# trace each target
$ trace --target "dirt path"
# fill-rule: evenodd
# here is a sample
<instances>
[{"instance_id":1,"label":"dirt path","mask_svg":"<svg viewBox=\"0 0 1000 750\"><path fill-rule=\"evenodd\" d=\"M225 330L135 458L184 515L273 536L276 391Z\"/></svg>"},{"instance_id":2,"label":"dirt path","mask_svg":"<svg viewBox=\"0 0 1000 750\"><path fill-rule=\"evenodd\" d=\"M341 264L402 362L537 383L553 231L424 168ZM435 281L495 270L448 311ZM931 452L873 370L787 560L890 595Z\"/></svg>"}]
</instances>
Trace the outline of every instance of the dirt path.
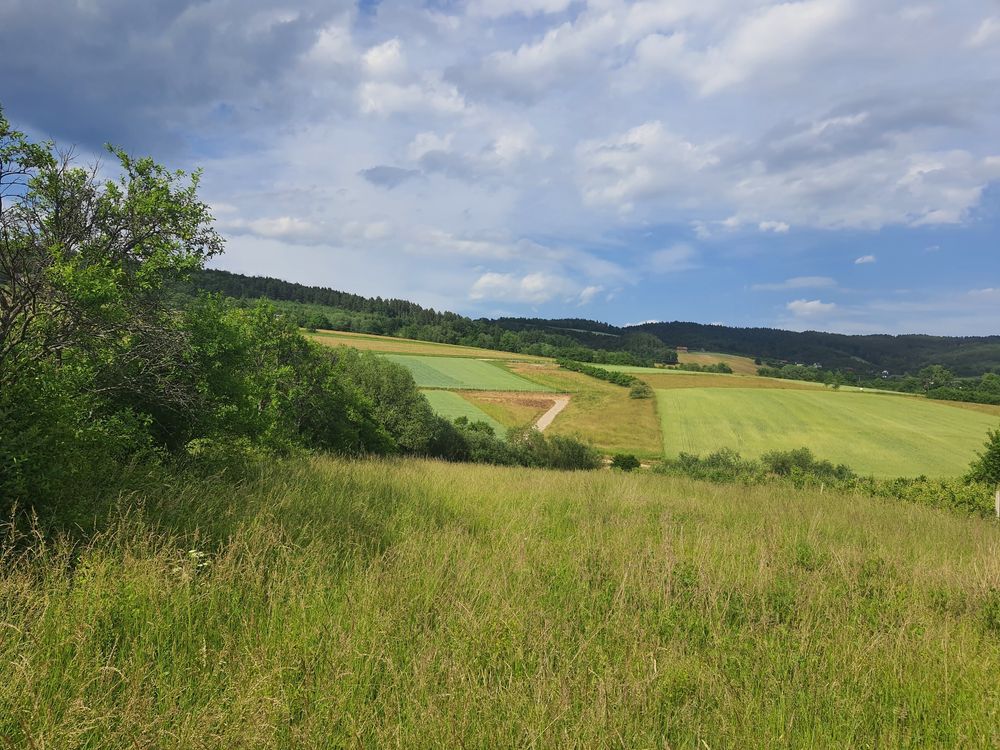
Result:
<instances>
[{"instance_id":1,"label":"dirt path","mask_svg":"<svg viewBox=\"0 0 1000 750\"><path fill-rule=\"evenodd\" d=\"M561 396L556 398L552 407L538 418L534 427L540 431L544 431L553 421L558 414L569 404L570 396Z\"/></svg>"}]
</instances>

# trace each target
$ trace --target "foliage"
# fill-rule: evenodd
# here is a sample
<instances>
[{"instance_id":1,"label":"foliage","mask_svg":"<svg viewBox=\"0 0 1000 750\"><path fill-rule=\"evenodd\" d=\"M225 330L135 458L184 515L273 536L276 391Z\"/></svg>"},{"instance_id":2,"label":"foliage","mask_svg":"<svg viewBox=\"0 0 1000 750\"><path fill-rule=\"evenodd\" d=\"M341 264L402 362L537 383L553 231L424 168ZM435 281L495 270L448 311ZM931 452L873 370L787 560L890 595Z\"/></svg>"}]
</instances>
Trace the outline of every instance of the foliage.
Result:
<instances>
[{"instance_id":1,"label":"foliage","mask_svg":"<svg viewBox=\"0 0 1000 750\"><path fill-rule=\"evenodd\" d=\"M637 378L627 373L607 369L565 359L557 359L557 364L562 368L580 373L625 387L633 388L642 382ZM641 390L639 395L632 396L636 398L647 398Z\"/></svg>"},{"instance_id":2,"label":"foliage","mask_svg":"<svg viewBox=\"0 0 1000 750\"><path fill-rule=\"evenodd\" d=\"M631 385L629 396L634 399L649 399L654 397L655 393L651 386L647 383L636 378L636 382Z\"/></svg>"},{"instance_id":3,"label":"foliage","mask_svg":"<svg viewBox=\"0 0 1000 750\"><path fill-rule=\"evenodd\" d=\"M640 468L641 464L637 457L631 454L618 453L613 456L611 463L611 468L627 472Z\"/></svg>"},{"instance_id":4,"label":"foliage","mask_svg":"<svg viewBox=\"0 0 1000 750\"><path fill-rule=\"evenodd\" d=\"M198 274L188 294L198 289L221 293L250 303L262 297L271 300L280 309L293 317L300 326L310 330L325 329L394 336L441 343L454 344L540 356L563 357L598 363L636 365L676 361L676 353L653 335L643 332L634 332L624 336L588 336L571 327L572 321L553 321L554 325L543 327L508 326L504 321L474 320L451 312L439 312L399 299L369 298L325 288L307 286L265 277L250 277L217 270L204 270Z\"/></svg>"},{"instance_id":5,"label":"foliage","mask_svg":"<svg viewBox=\"0 0 1000 750\"><path fill-rule=\"evenodd\" d=\"M704 364L693 362L687 362L673 365L668 369L695 372L701 372L721 374L732 374L733 370L731 366L724 362L720 362L712 364Z\"/></svg>"},{"instance_id":6,"label":"foliage","mask_svg":"<svg viewBox=\"0 0 1000 750\"><path fill-rule=\"evenodd\" d=\"M973 481L977 481L996 486L1000 486L1000 429L989 430L982 452L977 453L977 457L970 466L969 479Z\"/></svg>"},{"instance_id":7,"label":"foliage","mask_svg":"<svg viewBox=\"0 0 1000 750\"><path fill-rule=\"evenodd\" d=\"M682 452L676 459L668 458L654 468L655 473L685 477L718 483L730 483L746 485L787 484L799 488L822 488L848 493L857 493L870 497L906 501L920 505L980 516L990 516L993 506L990 486L978 477L967 479L952 478L932 479L925 477L883 479L859 475L845 465L817 459L807 447L783 451L771 451L759 459L745 458L732 449L724 449L702 456Z\"/></svg>"}]
</instances>

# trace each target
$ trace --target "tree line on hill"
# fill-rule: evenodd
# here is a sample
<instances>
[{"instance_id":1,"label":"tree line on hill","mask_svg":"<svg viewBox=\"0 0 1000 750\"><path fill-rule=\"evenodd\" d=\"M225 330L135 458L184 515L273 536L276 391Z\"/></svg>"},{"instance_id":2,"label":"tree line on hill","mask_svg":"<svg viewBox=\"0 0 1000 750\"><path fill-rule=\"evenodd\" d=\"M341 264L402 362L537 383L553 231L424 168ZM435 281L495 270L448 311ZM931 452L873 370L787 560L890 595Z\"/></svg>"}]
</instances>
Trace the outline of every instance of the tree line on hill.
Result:
<instances>
[{"instance_id":1,"label":"tree line on hill","mask_svg":"<svg viewBox=\"0 0 1000 750\"><path fill-rule=\"evenodd\" d=\"M0 110L0 502L41 505L96 495L126 466L146 463L188 467L237 466L246 460L315 450L354 455L422 455L454 460L565 468L597 468L597 452L571 438L548 438L535 431L514 431L503 440L484 424L454 423L435 415L407 369L372 354L314 344L299 332L296 322L264 300L242 305L217 293L178 294L224 246L207 207L198 197L199 173L171 172L147 158L136 159L114 148L118 177L101 181L94 170L78 167L50 143L34 143L10 126ZM388 301L382 308L414 312L406 303Z\"/></svg>"},{"instance_id":2,"label":"tree line on hill","mask_svg":"<svg viewBox=\"0 0 1000 750\"><path fill-rule=\"evenodd\" d=\"M453 313L437 311L403 300L364 297L323 287L308 286L266 277L250 277L218 270L199 271L193 282L197 288L247 300L267 297L293 316L301 326L386 335L607 364L675 364L677 345L693 350L720 351L776 362L780 366L798 363L805 367L818 363L825 370L845 372L851 376L878 376L885 370L893 376L912 374L937 363L964 377L1000 370L1000 336L956 337L917 335L849 335L810 331L798 332L756 327L734 327L683 322L648 323L623 328L587 319L550 319L503 317L491 320L473 319Z\"/></svg>"},{"instance_id":3,"label":"tree line on hill","mask_svg":"<svg viewBox=\"0 0 1000 750\"><path fill-rule=\"evenodd\" d=\"M451 312L441 312L399 299L370 298L322 287L313 287L266 277L251 277L219 270L205 269L195 275L191 284L195 290L218 292L233 298L249 301L267 298L307 329L324 329L393 336L441 343L462 345L531 355L557 357L603 364L646 365L677 362L676 352L653 335L639 331L613 336L580 337L567 330L545 329L514 329L496 321L474 319Z\"/></svg>"},{"instance_id":4,"label":"tree line on hill","mask_svg":"<svg viewBox=\"0 0 1000 750\"><path fill-rule=\"evenodd\" d=\"M990 372L971 378L956 377L950 370L940 365L932 365L921 369L914 375L874 377L853 373L799 365L782 365L771 363L758 368L757 373L761 376L821 383L837 388L847 384L867 388L893 391L902 393L921 394L933 399L1000 405L1000 375Z\"/></svg>"}]
</instances>

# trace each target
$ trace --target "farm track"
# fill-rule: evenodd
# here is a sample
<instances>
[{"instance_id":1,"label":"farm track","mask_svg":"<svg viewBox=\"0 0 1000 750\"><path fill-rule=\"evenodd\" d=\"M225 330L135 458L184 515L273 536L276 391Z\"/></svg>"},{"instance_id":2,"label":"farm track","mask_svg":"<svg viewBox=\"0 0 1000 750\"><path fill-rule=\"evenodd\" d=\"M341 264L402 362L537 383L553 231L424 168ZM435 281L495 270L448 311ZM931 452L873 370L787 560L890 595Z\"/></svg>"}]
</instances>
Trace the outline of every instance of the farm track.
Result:
<instances>
[{"instance_id":1,"label":"farm track","mask_svg":"<svg viewBox=\"0 0 1000 750\"><path fill-rule=\"evenodd\" d=\"M555 399L553 406L537 419L535 426L540 432L545 430L549 426L550 426L558 414L570 403L570 396L562 396Z\"/></svg>"}]
</instances>

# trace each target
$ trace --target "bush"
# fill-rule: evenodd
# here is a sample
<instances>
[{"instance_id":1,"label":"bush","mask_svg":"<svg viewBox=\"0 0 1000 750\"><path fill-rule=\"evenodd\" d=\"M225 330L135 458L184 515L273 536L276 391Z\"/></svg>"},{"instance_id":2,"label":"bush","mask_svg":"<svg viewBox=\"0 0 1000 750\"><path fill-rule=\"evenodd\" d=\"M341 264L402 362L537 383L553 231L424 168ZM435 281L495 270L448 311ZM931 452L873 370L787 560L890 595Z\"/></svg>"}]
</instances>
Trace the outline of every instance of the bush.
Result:
<instances>
[{"instance_id":1,"label":"bush","mask_svg":"<svg viewBox=\"0 0 1000 750\"><path fill-rule=\"evenodd\" d=\"M646 399L654 397L654 392L650 385L643 381L638 381L631 387L629 395L632 399Z\"/></svg>"},{"instance_id":2,"label":"bush","mask_svg":"<svg viewBox=\"0 0 1000 750\"><path fill-rule=\"evenodd\" d=\"M611 468L621 470L625 472L629 472L639 468L641 464L637 458L631 454L619 454L614 455L611 464Z\"/></svg>"}]
</instances>

